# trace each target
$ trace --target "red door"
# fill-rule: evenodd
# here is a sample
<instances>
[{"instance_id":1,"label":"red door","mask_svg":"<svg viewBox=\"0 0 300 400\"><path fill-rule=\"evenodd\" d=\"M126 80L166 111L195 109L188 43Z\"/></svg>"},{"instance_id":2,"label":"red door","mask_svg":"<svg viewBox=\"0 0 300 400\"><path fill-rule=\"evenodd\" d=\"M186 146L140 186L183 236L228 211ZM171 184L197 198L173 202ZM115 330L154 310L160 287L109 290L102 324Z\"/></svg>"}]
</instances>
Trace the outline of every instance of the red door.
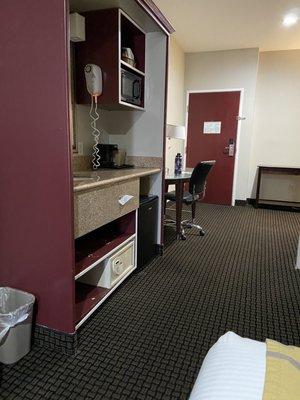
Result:
<instances>
[{"instance_id":1,"label":"red door","mask_svg":"<svg viewBox=\"0 0 300 400\"><path fill-rule=\"evenodd\" d=\"M206 160L216 160L216 164L208 177L205 199L205 203L231 205L236 147L236 143L238 124L238 120L240 101L240 91L224 92L194 93L189 94L188 123L187 148L186 151L186 163L187 167L194 167L198 162Z\"/></svg>"}]
</instances>

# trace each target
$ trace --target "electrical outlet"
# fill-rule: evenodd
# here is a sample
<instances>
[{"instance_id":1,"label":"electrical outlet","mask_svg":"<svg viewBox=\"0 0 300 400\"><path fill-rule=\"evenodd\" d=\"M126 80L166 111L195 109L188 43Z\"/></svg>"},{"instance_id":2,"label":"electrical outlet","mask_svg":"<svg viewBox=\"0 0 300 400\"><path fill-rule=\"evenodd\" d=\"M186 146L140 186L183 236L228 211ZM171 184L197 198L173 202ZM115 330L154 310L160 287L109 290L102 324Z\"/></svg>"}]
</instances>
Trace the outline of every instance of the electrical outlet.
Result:
<instances>
[{"instance_id":1,"label":"electrical outlet","mask_svg":"<svg viewBox=\"0 0 300 400\"><path fill-rule=\"evenodd\" d=\"M290 192L295 192L295 188L296 189L294 184L290 183L288 188Z\"/></svg>"},{"instance_id":2,"label":"electrical outlet","mask_svg":"<svg viewBox=\"0 0 300 400\"><path fill-rule=\"evenodd\" d=\"M78 142L78 153L79 155L83 155L84 153L84 147L83 142Z\"/></svg>"}]
</instances>

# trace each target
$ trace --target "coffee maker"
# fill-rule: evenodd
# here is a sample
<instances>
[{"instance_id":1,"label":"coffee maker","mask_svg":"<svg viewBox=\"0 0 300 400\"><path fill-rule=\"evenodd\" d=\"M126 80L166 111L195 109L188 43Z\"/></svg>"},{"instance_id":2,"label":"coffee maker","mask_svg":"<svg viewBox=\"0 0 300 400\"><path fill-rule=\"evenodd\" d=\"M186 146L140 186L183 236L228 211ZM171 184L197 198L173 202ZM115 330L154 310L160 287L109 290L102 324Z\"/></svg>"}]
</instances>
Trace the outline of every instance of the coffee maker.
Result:
<instances>
[{"instance_id":1,"label":"coffee maker","mask_svg":"<svg viewBox=\"0 0 300 400\"><path fill-rule=\"evenodd\" d=\"M118 145L114 144L99 144L98 146L100 157L100 168L122 169L123 168L131 168L134 166L132 165L125 164L126 153L122 150L118 150Z\"/></svg>"},{"instance_id":2,"label":"coffee maker","mask_svg":"<svg viewBox=\"0 0 300 400\"><path fill-rule=\"evenodd\" d=\"M118 146L114 144L98 144L98 146L100 157L100 167L103 168L112 168L114 164L113 160L114 156L114 155L118 150Z\"/></svg>"}]
</instances>

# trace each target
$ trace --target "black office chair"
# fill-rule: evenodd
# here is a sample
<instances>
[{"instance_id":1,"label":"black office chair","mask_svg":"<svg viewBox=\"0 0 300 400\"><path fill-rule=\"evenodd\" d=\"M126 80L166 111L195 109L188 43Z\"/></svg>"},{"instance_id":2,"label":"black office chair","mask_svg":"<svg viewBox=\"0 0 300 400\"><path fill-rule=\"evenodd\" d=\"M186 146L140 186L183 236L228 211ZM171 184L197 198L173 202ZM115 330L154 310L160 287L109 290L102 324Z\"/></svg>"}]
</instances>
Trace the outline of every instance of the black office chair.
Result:
<instances>
[{"instance_id":1,"label":"black office chair","mask_svg":"<svg viewBox=\"0 0 300 400\"><path fill-rule=\"evenodd\" d=\"M183 193L183 203L191 206L192 220L185 220L181 222L182 231L181 232L181 239L186 240L184 228L196 228L199 232L199 236L204 236L205 233L202 227L195 223L196 205L197 202L203 200L205 196L206 184L206 180L209 173L217 161L214 160L212 161L203 161L197 164L192 173L189 183L189 191ZM176 195L175 191L165 193L165 199L176 203ZM168 220L168 224L172 224L177 223L173 220Z\"/></svg>"}]
</instances>

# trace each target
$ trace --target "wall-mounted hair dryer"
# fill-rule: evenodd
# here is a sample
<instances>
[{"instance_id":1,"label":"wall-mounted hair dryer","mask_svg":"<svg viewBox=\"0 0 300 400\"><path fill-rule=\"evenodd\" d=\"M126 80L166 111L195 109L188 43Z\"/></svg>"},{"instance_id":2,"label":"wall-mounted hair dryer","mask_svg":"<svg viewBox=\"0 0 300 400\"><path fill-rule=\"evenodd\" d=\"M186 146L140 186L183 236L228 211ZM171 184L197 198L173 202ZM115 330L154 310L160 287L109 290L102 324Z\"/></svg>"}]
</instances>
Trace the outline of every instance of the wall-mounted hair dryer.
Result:
<instances>
[{"instance_id":1,"label":"wall-mounted hair dryer","mask_svg":"<svg viewBox=\"0 0 300 400\"><path fill-rule=\"evenodd\" d=\"M97 103L97 97L101 95L102 93L102 72L101 68L97 65L93 64L87 64L85 67L85 76L87 89L88 91L95 100Z\"/></svg>"},{"instance_id":2,"label":"wall-mounted hair dryer","mask_svg":"<svg viewBox=\"0 0 300 400\"><path fill-rule=\"evenodd\" d=\"M99 118L99 114L97 110L98 97L102 94L102 71L100 67L94 64L87 64L85 67L85 76L87 89L91 96L91 106L89 116L90 114L91 122L92 134L94 138L93 155L92 159L93 169L98 169L100 166L100 157L98 143L99 145L100 132L96 124Z\"/></svg>"}]
</instances>

